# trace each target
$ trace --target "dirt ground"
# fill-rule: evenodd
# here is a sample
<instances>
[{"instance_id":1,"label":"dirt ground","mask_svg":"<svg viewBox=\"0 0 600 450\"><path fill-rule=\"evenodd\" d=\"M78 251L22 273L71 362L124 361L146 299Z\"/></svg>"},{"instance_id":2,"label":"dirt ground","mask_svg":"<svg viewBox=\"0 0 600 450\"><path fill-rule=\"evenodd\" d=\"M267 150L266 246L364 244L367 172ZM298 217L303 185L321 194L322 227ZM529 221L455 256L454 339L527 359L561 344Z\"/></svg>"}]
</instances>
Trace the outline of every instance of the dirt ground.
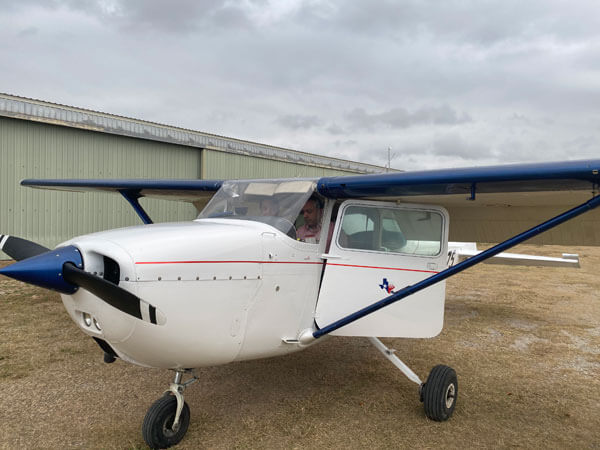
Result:
<instances>
[{"instance_id":1,"label":"dirt ground","mask_svg":"<svg viewBox=\"0 0 600 450\"><path fill-rule=\"evenodd\" d=\"M432 340L383 339L423 379L434 365L442 362L456 369L459 379L459 399L453 418L440 424L426 419L415 386L363 338L331 338L302 352L283 357L198 370L201 381L185 392L192 416L190 427L179 448L474 448L600 448L600 249L520 246L516 251L550 255L580 253L582 269L532 268L480 265L448 281L444 332ZM169 371L143 369L121 362L103 364L101 351L93 341L81 334L65 313L57 295L0 277L0 448L146 448L141 435L141 423L149 405L165 390L173 377Z\"/></svg>"}]
</instances>

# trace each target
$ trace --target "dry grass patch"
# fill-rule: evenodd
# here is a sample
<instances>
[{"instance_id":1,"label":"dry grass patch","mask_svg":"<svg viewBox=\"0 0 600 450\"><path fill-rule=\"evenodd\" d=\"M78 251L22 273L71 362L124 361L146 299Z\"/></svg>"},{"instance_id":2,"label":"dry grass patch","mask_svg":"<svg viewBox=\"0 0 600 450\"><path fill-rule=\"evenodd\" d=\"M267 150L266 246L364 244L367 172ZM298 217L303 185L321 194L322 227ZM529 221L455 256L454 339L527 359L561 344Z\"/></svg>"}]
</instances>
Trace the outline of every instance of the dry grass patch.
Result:
<instances>
[{"instance_id":1,"label":"dry grass patch","mask_svg":"<svg viewBox=\"0 0 600 450\"><path fill-rule=\"evenodd\" d=\"M476 448L600 448L600 278L600 249L589 248L536 247L524 245L516 251L555 255L565 252L580 253L583 267L579 270L493 266L478 266L448 281L445 329L439 337L427 340L383 339L386 344L398 349L398 355L423 378L437 362L455 367L459 377L459 401L453 418L444 424L426 420L414 385L369 345L365 339L332 338L301 353L284 357L233 364L199 370L201 381L185 394L193 415L190 429L179 448ZM56 295L0 277L0 384L3 394L0 398L0 445L4 448L145 448L140 429L146 410L171 381L170 372L142 369L118 361L111 365L103 364L101 351L72 324Z\"/></svg>"}]
</instances>

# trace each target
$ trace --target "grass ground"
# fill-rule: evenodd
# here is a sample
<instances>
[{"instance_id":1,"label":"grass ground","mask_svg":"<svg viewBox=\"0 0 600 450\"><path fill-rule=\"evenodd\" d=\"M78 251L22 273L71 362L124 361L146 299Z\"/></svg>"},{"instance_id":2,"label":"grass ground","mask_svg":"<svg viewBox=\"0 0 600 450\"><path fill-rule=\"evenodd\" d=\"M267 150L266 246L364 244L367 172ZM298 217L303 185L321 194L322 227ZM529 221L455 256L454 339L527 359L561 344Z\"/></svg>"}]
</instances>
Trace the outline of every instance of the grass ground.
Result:
<instances>
[{"instance_id":1,"label":"grass ground","mask_svg":"<svg viewBox=\"0 0 600 450\"><path fill-rule=\"evenodd\" d=\"M382 339L423 378L434 364L443 363L455 368L459 377L459 400L453 417L443 424L426 420L414 386L363 338L333 338L297 354L198 370L201 381L185 392L193 420L180 448L506 448L600 448L600 249L523 246L515 251L554 255L567 251L581 254L582 269L504 267L481 265L448 281L445 328L437 338L425 340ZM134 367L121 361L104 365L101 351L91 339L85 337L68 318L57 295L0 277L0 448L145 448L140 429L146 410L171 382L171 372Z\"/></svg>"}]
</instances>

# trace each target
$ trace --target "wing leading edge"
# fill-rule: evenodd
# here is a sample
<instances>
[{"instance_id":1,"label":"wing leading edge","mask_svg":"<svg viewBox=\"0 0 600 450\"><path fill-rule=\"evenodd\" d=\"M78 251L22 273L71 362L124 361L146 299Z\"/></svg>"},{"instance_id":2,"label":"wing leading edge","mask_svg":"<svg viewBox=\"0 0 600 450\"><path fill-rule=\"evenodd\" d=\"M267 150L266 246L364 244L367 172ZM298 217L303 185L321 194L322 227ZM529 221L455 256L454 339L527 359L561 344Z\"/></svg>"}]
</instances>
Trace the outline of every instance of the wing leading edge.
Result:
<instances>
[{"instance_id":1,"label":"wing leading edge","mask_svg":"<svg viewBox=\"0 0 600 450\"><path fill-rule=\"evenodd\" d=\"M118 193L124 192L141 197L159 198L192 202L201 201L211 197L221 186L224 180L186 180L182 179L160 180L132 179L24 179L20 185L38 188L76 192L99 191Z\"/></svg>"},{"instance_id":2,"label":"wing leading edge","mask_svg":"<svg viewBox=\"0 0 600 450\"><path fill-rule=\"evenodd\" d=\"M520 164L480 167L407 172L398 172L381 174L343 177L324 177L319 180L318 189L325 197L340 198L392 198L416 196L443 196L452 195L469 196L481 194L583 190L591 191L600 181L600 160L588 160L533 164Z\"/></svg>"}]
</instances>

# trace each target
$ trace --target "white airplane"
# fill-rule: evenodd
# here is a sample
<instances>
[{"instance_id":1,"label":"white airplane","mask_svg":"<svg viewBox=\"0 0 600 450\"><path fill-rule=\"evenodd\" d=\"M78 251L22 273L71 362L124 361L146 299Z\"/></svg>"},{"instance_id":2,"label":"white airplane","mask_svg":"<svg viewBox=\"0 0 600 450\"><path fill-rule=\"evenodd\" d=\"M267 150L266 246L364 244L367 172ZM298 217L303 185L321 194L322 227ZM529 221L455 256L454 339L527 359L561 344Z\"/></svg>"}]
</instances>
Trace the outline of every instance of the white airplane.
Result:
<instances>
[{"instance_id":1,"label":"white airplane","mask_svg":"<svg viewBox=\"0 0 600 450\"><path fill-rule=\"evenodd\" d=\"M0 235L0 249L18 261L0 270L0 274L60 292L65 308L78 327L100 345L107 363L118 359L138 365L172 370L176 373L168 391L149 408L142 426L143 437L151 448L164 448L177 444L185 436L191 415L183 391L197 379L194 368L291 353L319 342L326 335L365 336L418 387L426 416L439 422L449 419L457 403L458 385L455 370L442 364L433 367L425 382L376 337L432 338L440 333L444 318L445 279L499 254L511 262L524 258L503 251L550 229L540 237L545 244L600 245L600 216L597 211L572 219L599 206L600 160L582 161L473 168L312 179L250 180L23 180L25 186L73 191L96 190L121 193L131 204L145 224L81 236L62 243L53 250L13 236ZM142 197L158 197L192 202L202 209L196 221L154 224L137 200ZM503 242L483 252L461 242L449 246L449 238L458 241ZM577 256L566 255L551 264L578 265Z\"/></svg>"}]
</instances>

